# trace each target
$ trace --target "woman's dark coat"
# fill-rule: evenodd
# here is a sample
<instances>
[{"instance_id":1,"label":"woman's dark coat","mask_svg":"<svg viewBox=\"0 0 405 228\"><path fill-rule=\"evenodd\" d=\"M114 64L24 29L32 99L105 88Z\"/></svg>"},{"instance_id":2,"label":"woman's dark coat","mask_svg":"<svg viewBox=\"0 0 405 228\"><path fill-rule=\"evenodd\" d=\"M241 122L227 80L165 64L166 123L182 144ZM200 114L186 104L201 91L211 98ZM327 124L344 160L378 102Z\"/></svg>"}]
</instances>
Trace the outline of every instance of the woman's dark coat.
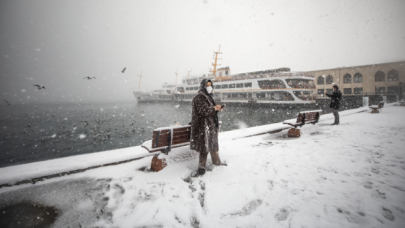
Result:
<instances>
[{"instance_id":1,"label":"woman's dark coat","mask_svg":"<svg viewBox=\"0 0 405 228\"><path fill-rule=\"evenodd\" d=\"M201 153L217 152L219 150L218 145L218 123L217 112L215 109L215 103L213 99L211 94L208 94L205 88L206 84L209 80L203 80L200 87L200 90L197 95L193 98L192 105L191 137L190 138L190 149L195 150Z\"/></svg>"},{"instance_id":2,"label":"woman's dark coat","mask_svg":"<svg viewBox=\"0 0 405 228\"><path fill-rule=\"evenodd\" d=\"M332 94L327 94L325 95L331 98L330 108L337 109L339 109L340 105L340 102L342 98L342 94L340 90L338 88L335 92L335 89Z\"/></svg>"}]
</instances>

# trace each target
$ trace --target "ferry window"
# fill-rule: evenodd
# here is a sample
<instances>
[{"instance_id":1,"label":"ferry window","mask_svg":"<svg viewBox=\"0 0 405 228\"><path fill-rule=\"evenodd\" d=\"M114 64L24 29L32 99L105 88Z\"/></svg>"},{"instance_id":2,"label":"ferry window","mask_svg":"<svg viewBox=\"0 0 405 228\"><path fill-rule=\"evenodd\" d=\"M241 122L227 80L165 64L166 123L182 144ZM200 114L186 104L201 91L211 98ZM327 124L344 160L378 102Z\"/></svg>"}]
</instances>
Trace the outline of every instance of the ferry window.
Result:
<instances>
[{"instance_id":1,"label":"ferry window","mask_svg":"<svg viewBox=\"0 0 405 228\"><path fill-rule=\"evenodd\" d=\"M326 84L332 84L333 82L333 77L330 75L329 74L326 78Z\"/></svg>"},{"instance_id":2,"label":"ferry window","mask_svg":"<svg viewBox=\"0 0 405 228\"><path fill-rule=\"evenodd\" d=\"M191 89L188 87L186 87L186 91L189 91Z\"/></svg>"},{"instance_id":3,"label":"ferry window","mask_svg":"<svg viewBox=\"0 0 405 228\"><path fill-rule=\"evenodd\" d=\"M199 87L194 87L194 90L198 90Z\"/></svg>"},{"instance_id":4,"label":"ferry window","mask_svg":"<svg viewBox=\"0 0 405 228\"><path fill-rule=\"evenodd\" d=\"M332 94L333 93L333 89L326 89L326 93L328 94Z\"/></svg>"},{"instance_id":5,"label":"ferry window","mask_svg":"<svg viewBox=\"0 0 405 228\"><path fill-rule=\"evenodd\" d=\"M178 86L177 91L182 92L184 92L184 87L179 87Z\"/></svg>"},{"instance_id":6,"label":"ferry window","mask_svg":"<svg viewBox=\"0 0 405 228\"><path fill-rule=\"evenodd\" d=\"M352 94L352 88L344 88L344 94Z\"/></svg>"},{"instance_id":7,"label":"ferry window","mask_svg":"<svg viewBox=\"0 0 405 228\"><path fill-rule=\"evenodd\" d=\"M375 93L378 94L385 94L385 87L375 87Z\"/></svg>"},{"instance_id":8,"label":"ferry window","mask_svg":"<svg viewBox=\"0 0 405 228\"><path fill-rule=\"evenodd\" d=\"M228 71L225 71L225 74L228 75Z\"/></svg>"},{"instance_id":9,"label":"ferry window","mask_svg":"<svg viewBox=\"0 0 405 228\"><path fill-rule=\"evenodd\" d=\"M278 91L280 92L272 92L275 94L271 97L274 97L275 100L292 101L294 101L294 99L292 95L288 92Z\"/></svg>"},{"instance_id":10,"label":"ferry window","mask_svg":"<svg viewBox=\"0 0 405 228\"><path fill-rule=\"evenodd\" d=\"M222 86L223 90L224 88L228 88L228 85L227 84L223 84Z\"/></svg>"},{"instance_id":11,"label":"ferry window","mask_svg":"<svg viewBox=\"0 0 405 228\"><path fill-rule=\"evenodd\" d=\"M244 87L247 88L248 87L252 87L252 83L251 82L249 83L244 83Z\"/></svg>"},{"instance_id":12,"label":"ferry window","mask_svg":"<svg viewBox=\"0 0 405 228\"><path fill-rule=\"evenodd\" d=\"M293 91L294 95L301 100L308 101L308 100L312 100L313 98L308 91L302 92L304 91Z\"/></svg>"},{"instance_id":13,"label":"ferry window","mask_svg":"<svg viewBox=\"0 0 405 228\"><path fill-rule=\"evenodd\" d=\"M324 89L318 89L318 94L324 94Z\"/></svg>"},{"instance_id":14,"label":"ferry window","mask_svg":"<svg viewBox=\"0 0 405 228\"><path fill-rule=\"evenodd\" d=\"M236 88L243 88L243 83L238 83L240 84L236 84Z\"/></svg>"},{"instance_id":15,"label":"ferry window","mask_svg":"<svg viewBox=\"0 0 405 228\"><path fill-rule=\"evenodd\" d=\"M215 85L215 89L221 89L221 85Z\"/></svg>"},{"instance_id":16,"label":"ferry window","mask_svg":"<svg viewBox=\"0 0 405 228\"><path fill-rule=\"evenodd\" d=\"M362 94L363 92L363 88L354 88L354 94Z\"/></svg>"},{"instance_id":17,"label":"ferry window","mask_svg":"<svg viewBox=\"0 0 405 228\"><path fill-rule=\"evenodd\" d=\"M231 84L230 83L229 88L235 88L235 84Z\"/></svg>"},{"instance_id":18,"label":"ferry window","mask_svg":"<svg viewBox=\"0 0 405 228\"><path fill-rule=\"evenodd\" d=\"M299 79L286 79L287 84L291 87L294 88L315 88L315 86L313 80Z\"/></svg>"},{"instance_id":19,"label":"ferry window","mask_svg":"<svg viewBox=\"0 0 405 228\"><path fill-rule=\"evenodd\" d=\"M257 93L257 98L265 98L265 93Z\"/></svg>"}]
</instances>

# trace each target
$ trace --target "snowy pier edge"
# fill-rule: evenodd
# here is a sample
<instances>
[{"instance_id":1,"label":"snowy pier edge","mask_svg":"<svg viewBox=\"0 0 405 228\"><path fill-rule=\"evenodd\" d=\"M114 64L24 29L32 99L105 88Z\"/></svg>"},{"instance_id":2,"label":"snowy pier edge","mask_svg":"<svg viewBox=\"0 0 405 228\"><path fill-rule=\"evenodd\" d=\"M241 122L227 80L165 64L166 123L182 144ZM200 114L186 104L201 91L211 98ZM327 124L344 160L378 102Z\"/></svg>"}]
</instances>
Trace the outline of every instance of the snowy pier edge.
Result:
<instances>
[{"instance_id":1,"label":"snowy pier edge","mask_svg":"<svg viewBox=\"0 0 405 228\"><path fill-rule=\"evenodd\" d=\"M16 184L33 183L45 179L56 177L60 174L61 176L84 171L95 168L107 166L113 163L120 163L138 159L160 153L149 153L140 145L137 146L113 150L73 156L31 163L0 168L0 187L5 187L12 186ZM230 140L235 140L241 138L255 136L278 130L289 128L281 122L272 124L234 130L220 133L219 138L220 143ZM339 112L341 117L342 117L370 110L367 106L361 108L353 109ZM327 122L333 119L333 114L325 114L320 117L319 123ZM295 122L295 117L294 119L286 120L288 122ZM387 106L394 105L392 104L388 104Z\"/></svg>"},{"instance_id":2,"label":"snowy pier edge","mask_svg":"<svg viewBox=\"0 0 405 228\"><path fill-rule=\"evenodd\" d=\"M168 156L162 154L158 156L166 158L168 166L157 173L145 171L150 165L151 157L141 157L148 154L142 147L134 147L39 162L0 169L1 181L10 183L30 178L86 168L136 158L141 158L130 162L92 169L56 178L42 180L36 183L16 185L0 189L0 206L32 206L53 207L59 213L52 227L200 227L266 227L299 228L305 227L324 228L359 227L382 228L402 228L405 222L405 124L403 120L405 107L386 105L378 114L371 114L369 107L340 112L340 125L331 126L333 114L322 115L317 125L303 125L300 138L288 138L286 131L247 137L284 126L279 123L220 133L220 159L227 162L227 166L213 166L208 158L206 175L192 179L189 174L197 168L199 154L186 147L173 149ZM35 215L34 221L47 217ZM14 215L4 209L5 216Z\"/></svg>"}]
</instances>

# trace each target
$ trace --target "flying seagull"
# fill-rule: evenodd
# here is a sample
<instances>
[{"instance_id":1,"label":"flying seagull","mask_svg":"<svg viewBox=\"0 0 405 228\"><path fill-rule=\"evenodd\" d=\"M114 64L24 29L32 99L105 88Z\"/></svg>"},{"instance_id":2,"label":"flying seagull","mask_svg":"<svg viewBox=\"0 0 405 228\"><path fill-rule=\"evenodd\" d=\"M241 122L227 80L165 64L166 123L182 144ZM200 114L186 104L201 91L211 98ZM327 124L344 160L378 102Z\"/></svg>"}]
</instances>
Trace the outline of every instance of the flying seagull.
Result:
<instances>
[{"instance_id":1,"label":"flying seagull","mask_svg":"<svg viewBox=\"0 0 405 228\"><path fill-rule=\"evenodd\" d=\"M126 67L120 72L125 73Z\"/></svg>"},{"instance_id":2,"label":"flying seagull","mask_svg":"<svg viewBox=\"0 0 405 228\"><path fill-rule=\"evenodd\" d=\"M84 127L88 126L90 124L86 121L80 121L84 123L85 123Z\"/></svg>"},{"instance_id":3,"label":"flying seagull","mask_svg":"<svg viewBox=\"0 0 405 228\"><path fill-rule=\"evenodd\" d=\"M7 100L3 99L6 103L7 105L11 105Z\"/></svg>"},{"instance_id":4,"label":"flying seagull","mask_svg":"<svg viewBox=\"0 0 405 228\"><path fill-rule=\"evenodd\" d=\"M35 85L33 86L36 86L38 90L45 89L46 89L45 86Z\"/></svg>"},{"instance_id":5,"label":"flying seagull","mask_svg":"<svg viewBox=\"0 0 405 228\"><path fill-rule=\"evenodd\" d=\"M88 76L83 78L84 79L91 80L92 79L96 79L96 77L91 77Z\"/></svg>"}]
</instances>

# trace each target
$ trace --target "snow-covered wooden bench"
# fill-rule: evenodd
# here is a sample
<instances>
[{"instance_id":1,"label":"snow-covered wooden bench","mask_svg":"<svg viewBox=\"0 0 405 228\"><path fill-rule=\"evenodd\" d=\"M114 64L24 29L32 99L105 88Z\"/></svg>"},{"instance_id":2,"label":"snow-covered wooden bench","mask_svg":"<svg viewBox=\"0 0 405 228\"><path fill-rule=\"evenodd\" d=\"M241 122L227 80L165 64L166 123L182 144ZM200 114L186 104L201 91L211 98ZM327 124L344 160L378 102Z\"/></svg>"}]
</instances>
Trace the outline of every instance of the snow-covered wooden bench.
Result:
<instances>
[{"instance_id":1,"label":"snow-covered wooden bench","mask_svg":"<svg viewBox=\"0 0 405 228\"><path fill-rule=\"evenodd\" d=\"M175 148L190 145L190 139L191 125L187 125L183 126L164 127L153 130L152 140L146 141L141 146L151 153L159 151L166 154L166 155L170 152L172 148Z\"/></svg>"},{"instance_id":2,"label":"snow-covered wooden bench","mask_svg":"<svg viewBox=\"0 0 405 228\"><path fill-rule=\"evenodd\" d=\"M305 111L299 112L297 118L295 122L289 121L284 121L283 124L287 124L292 126L294 128L291 128L288 132L288 136L291 137L300 137L301 133L300 129L297 129L297 127L301 127L306 124L315 124L319 121L321 110L313 110L311 111Z\"/></svg>"},{"instance_id":3,"label":"snow-covered wooden bench","mask_svg":"<svg viewBox=\"0 0 405 228\"><path fill-rule=\"evenodd\" d=\"M380 101L378 105L373 105L368 107L373 110L370 112L372 113L379 113L379 109L382 109L384 106L384 101Z\"/></svg>"},{"instance_id":4,"label":"snow-covered wooden bench","mask_svg":"<svg viewBox=\"0 0 405 228\"><path fill-rule=\"evenodd\" d=\"M189 146L190 145L191 125L185 125L183 126L175 126L158 128L154 130L152 136L152 140L145 141L141 146L151 153L155 152L159 152L163 153L167 155L171 150L171 149L180 147ZM164 159L159 159L157 154L152 159L151 168L155 171L159 171L164 168L168 164L166 164ZM221 122L220 120L219 126L221 126Z\"/></svg>"}]
</instances>

